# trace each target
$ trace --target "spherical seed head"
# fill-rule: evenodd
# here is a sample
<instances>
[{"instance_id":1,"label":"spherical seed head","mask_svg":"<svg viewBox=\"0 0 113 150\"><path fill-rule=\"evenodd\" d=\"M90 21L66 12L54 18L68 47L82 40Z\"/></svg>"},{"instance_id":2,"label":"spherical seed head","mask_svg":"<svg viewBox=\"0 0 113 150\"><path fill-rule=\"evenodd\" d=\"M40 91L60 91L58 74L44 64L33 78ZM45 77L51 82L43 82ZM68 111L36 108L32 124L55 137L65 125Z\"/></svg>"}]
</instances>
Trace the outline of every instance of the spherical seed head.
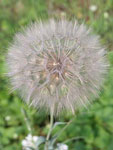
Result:
<instances>
[{"instance_id":1,"label":"spherical seed head","mask_svg":"<svg viewBox=\"0 0 113 150\"><path fill-rule=\"evenodd\" d=\"M58 114L64 109L69 110L73 112L78 108L82 106L87 106L93 99L97 97L105 75L108 65L105 56L106 50L99 44L99 36L91 35L91 31L84 26L84 24L80 25L75 21L75 22L68 21L64 20L57 21L53 20L49 20L48 22L43 22L35 23L31 25L21 33L17 33L15 37L13 43L9 49L7 61L9 68L9 72L8 74L11 78L11 82L13 86L13 90L18 89L25 102L39 109L45 108L50 112L54 105L54 112Z\"/></svg>"}]
</instances>

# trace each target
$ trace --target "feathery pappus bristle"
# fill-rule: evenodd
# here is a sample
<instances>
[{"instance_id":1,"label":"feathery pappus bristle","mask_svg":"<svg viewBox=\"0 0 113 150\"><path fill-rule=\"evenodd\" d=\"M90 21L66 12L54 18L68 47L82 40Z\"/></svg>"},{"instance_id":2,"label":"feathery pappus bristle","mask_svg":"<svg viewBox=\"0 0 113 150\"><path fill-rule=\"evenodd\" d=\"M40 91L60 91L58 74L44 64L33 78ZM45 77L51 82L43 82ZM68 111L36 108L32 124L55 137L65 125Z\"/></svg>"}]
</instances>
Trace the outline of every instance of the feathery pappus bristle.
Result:
<instances>
[{"instance_id":1,"label":"feathery pappus bristle","mask_svg":"<svg viewBox=\"0 0 113 150\"><path fill-rule=\"evenodd\" d=\"M79 25L76 20L75 22L65 20L61 20L57 21L53 19L48 20L50 21L42 22L37 22L32 24L28 27L21 33L17 33L12 44L9 49L7 59L8 69L9 67L8 75L11 79L13 90L17 89L20 93L25 102L39 109L46 108L49 112L54 105L55 110L55 114L58 114L64 110L71 110L74 114L74 111L82 106L87 107L87 103L88 104L98 96L99 92L107 71L108 65L106 58L106 51L104 47L102 47L99 41L99 37L95 35L92 35L90 29L86 28L85 24Z\"/></svg>"}]
</instances>

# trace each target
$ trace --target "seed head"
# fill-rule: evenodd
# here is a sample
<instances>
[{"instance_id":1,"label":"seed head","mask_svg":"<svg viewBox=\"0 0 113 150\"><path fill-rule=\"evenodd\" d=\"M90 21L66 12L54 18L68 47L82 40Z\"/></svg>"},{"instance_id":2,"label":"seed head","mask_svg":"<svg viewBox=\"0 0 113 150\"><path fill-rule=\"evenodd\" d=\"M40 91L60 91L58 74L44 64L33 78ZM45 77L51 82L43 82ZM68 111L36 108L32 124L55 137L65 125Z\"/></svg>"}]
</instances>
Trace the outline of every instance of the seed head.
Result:
<instances>
[{"instance_id":1,"label":"seed head","mask_svg":"<svg viewBox=\"0 0 113 150\"><path fill-rule=\"evenodd\" d=\"M82 106L87 106L93 99L97 97L105 75L108 65L105 56L106 52L104 48L100 45L98 36L92 35L90 29L87 29L84 24L80 25L75 21L74 22L63 20L58 21L50 20L46 22L37 22L31 25L27 28L21 33L17 33L15 37L14 36L14 41L9 49L7 60L9 71L8 75L11 79L11 82L13 86L13 90L18 89L21 95L25 102L39 109L45 108L50 112L54 105L54 113L60 113L63 109L70 110L73 112L78 108Z\"/></svg>"}]
</instances>

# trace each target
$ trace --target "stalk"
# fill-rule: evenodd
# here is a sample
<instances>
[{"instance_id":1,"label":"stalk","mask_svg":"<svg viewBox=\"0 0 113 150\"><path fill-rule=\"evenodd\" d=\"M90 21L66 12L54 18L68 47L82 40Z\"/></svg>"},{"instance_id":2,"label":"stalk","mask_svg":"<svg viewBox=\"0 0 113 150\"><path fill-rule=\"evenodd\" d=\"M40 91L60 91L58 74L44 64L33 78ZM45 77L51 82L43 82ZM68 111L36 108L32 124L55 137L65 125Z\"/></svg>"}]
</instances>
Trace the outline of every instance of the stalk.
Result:
<instances>
[{"instance_id":1,"label":"stalk","mask_svg":"<svg viewBox=\"0 0 113 150\"><path fill-rule=\"evenodd\" d=\"M49 141L51 134L53 126L54 120L54 106L53 108L50 115L50 128L46 138L45 147L45 149L43 150L48 150L49 145Z\"/></svg>"}]
</instances>

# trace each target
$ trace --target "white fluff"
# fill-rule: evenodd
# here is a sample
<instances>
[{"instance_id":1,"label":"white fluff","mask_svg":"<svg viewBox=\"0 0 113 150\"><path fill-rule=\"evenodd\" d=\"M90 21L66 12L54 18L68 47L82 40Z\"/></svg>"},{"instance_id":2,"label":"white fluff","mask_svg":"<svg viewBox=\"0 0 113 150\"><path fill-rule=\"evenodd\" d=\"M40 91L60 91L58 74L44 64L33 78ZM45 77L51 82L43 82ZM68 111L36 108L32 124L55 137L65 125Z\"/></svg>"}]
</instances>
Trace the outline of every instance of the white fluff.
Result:
<instances>
[{"instance_id":1,"label":"white fluff","mask_svg":"<svg viewBox=\"0 0 113 150\"><path fill-rule=\"evenodd\" d=\"M106 52L104 48L100 45L99 41L99 37L95 35L91 35L90 30L86 28L85 24L79 25L75 20L75 22L64 20L56 21L53 19L46 22L40 22L32 24L21 33L17 33L11 46L8 53L7 62L9 68L8 75L11 79L11 82L14 90L18 89L21 95L25 102L39 109L46 108L46 110L51 111L51 109L54 105L55 110L54 113L58 114L64 110L70 110L74 113L76 109L82 106L86 107L93 99L97 97L105 75L108 65L105 56Z\"/></svg>"}]
</instances>

